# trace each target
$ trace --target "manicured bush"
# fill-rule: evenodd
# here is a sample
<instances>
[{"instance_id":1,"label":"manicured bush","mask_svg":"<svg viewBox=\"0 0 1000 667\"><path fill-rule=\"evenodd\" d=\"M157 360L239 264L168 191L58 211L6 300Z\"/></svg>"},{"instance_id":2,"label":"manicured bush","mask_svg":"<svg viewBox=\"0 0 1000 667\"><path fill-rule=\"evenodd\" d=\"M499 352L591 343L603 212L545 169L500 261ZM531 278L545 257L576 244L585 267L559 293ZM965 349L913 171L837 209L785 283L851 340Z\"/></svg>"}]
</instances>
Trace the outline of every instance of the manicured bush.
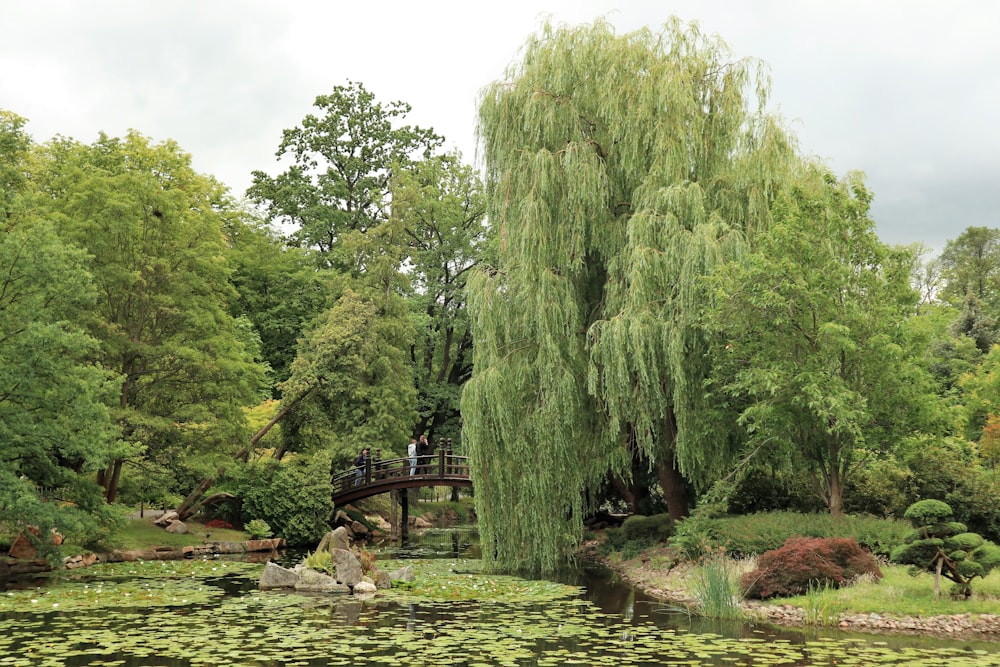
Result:
<instances>
[{"instance_id":1,"label":"manicured bush","mask_svg":"<svg viewBox=\"0 0 1000 667\"><path fill-rule=\"evenodd\" d=\"M746 573L741 579L741 585L747 597L763 599L774 597L785 597L804 594L812 587L840 587L863 575L881 578L882 574L874 557L862 549L853 538L794 538L787 541L781 548L766 552L759 557L757 570Z\"/></svg>"},{"instance_id":2,"label":"manicured bush","mask_svg":"<svg viewBox=\"0 0 1000 667\"><path fill-rule=\"evenodd\" d=\"M691 517L680 522L675 526L675 534L670 540L670 546L687 558L695 560L708 553L722 549L736 556L752 556L781 547L788 539L796 537L838 537L853 538L864 548L877 555L886 555L903 540L911 528L906 522L863 515L842 517L836 520L828 514L803 514L795 512L769 512L757 514L716 518Z\"/></svg>"},{"instance_id":3,"label":"manicured bush","mask_svg":"<svg viewBox=\"0 0 1000 667\"><path fill-rule=\"evenodd\" d=\"M967 531L965 524L951 520L952 508L945 502L933 499L926 499L915 503L907 509L905 515L912 523L914 528L899 546L892 551L891 557L893 561L935 573L934 586L935 594L940 594L940 575L954 582L951 594L969 599L972 593L971 586L974 577L984 577L1000 564L1000 547L986 540L979 534Z\"/></svg>"}]
</instances>

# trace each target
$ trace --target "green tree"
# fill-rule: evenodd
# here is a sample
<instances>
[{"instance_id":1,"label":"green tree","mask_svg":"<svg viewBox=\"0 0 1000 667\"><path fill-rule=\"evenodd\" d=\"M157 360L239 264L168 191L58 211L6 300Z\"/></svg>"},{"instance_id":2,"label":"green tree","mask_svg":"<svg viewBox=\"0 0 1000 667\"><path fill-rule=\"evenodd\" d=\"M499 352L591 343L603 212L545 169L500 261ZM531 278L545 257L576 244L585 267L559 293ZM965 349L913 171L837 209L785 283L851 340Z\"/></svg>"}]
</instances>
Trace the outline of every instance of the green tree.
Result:
<instances>
[{"instance_id":1,"label":"green tree","mask_svg":"<svg viewBox=\"0 0 1000 667\"><path fill-rule=\"evenodd\" d=\"M41 153L43 168L39 179L43 192L37 206L56 224L62 238L86 249L98 296L96 306L84 321L100 346L93 359L122 379L114 415L127 441L143 447L145 460L167 464L177 478L183 478L185 468L200 467L199 461L224 454L246 438L242 407L257 402L263 379L262 369L246 346L249 339L226 310L235 294L229 283L222 214L234 206L219 183L192 170L190 157L171 141L157 144L133 131L123 138L101 137L91 146L65 139L53 141ZM109 502L114 502L125 457L118 457L99 477Z\"/></svg>"},{"instance_id":2,"label":"green tree","mask_svg":"<svg viewBox=\"0 0 1000 667\"><path fill-rule=\"evenodd\" d=\"M888 248L877 239L869 213L870 194L857 174L838 181L822 167L809 164L776 201L771 226L757 238L752 253L719 269L713 279L717 295L706 323L719 334L712 355L717 394L741 403L740 422L751 450L783 450L814 478L815 487L833 516L842 515L843 488L851 472L870 455L889 450L906 435L917 431L926 421L920 409L929 392L917 363L911 358L903 324L917 300L909 285L909 252Z\"/></svg>"},{"instance_id":3,"label":"green tree","mask_svg":"<svg viewBox=\"0 0 1000 667\"><path fill-rule=\"evenodd\" d=\"M329 276L315 270L314 260L303 249L286 246L283 238L269 226L249 216L233 215L226 219L225 232L229 249L227 260L232 269L230 280L238 295L230 307L231 314L248 318L261 339L261 355L271 369L271 384L276 385L287 379L296 351L298 338L316 316L329 306L330 294Z\"/></svg>"},{"instance_id":4,"label":"green tree","mask_svg":"<svg viewBox=\"0 0 1000 667\"><path fill-rule=\"evenodd\" d=\"M905 516L916 527L904 543L893 550L890 556L893 562L912 565L921 570L935 572L934 589L935 595L940 595L940 577L944 576L954 582L953 594L968 598L972 596L971 583L977 577L983 577L1000 564L1000 546L986 540L976 533L967 532L965 525L951 520L952 510L947 503L937 500L923 500L915 503L906 510Z\"/></svg>"},{"instance_id":5,"label":"green tree","mask_svg":"<svg viewBox=\"0 0 1000 667\"><path fill-rule=\"evenodd\" d=\"M410 106L402 102L380 103L360 82L335 87L329 95L317 96L314 106L322 113L306 115L300 126L284 131L276 156L291 159L291 164L276 177L261 171L253 171L253 182L248 191L249 198L263 207L270 221L292 228L291 239L301 246L316 249L321 266L360 271L365 268L343 247L344 238L364 233L388 219L389 184L395 171L419 155L428 156L443 140L430 130L408 125L396 126L410 112Z\"/></svg>"},{"instance_id":6,"label":"green tree","mask_svg":"<svg viewBox=\"0 0 1000 667\"><path fill-rule=\"evenodd\" d=\"M304 336L289 379L282 385L283 404L298 400L298 404L282 421L283 449L306 452L325 450L331 454L335 467L347 466L363 445L402 453L415 417L415 395L410 367L406 362L407 343L413 336L408 316L401 304L388 311L348 289L333 307L320 316L313 329Z\"/></svg>"},{"instance_id":7,"label":"green tree","mask_svg":"<svg viewBox=\"0 0 1000 667\"><path fill-rule=\"evenodd\" d=\"M945 284L941 292L942 298L956 305L960 304L970 294L980 302L989 305L991 312L995 312L1000 298L1000 230L986 227L968 227L958 238L948 241L939 259Z\"/></svg>"},{"instance_id":8,"label":"green tree","mask_svg":"<svg viewBox=\"0 0 1000 667\"><path fill-rule=\"evenodd\" d=\"M48 223L35 217L31 200L31 140L23 131L24 119L7 112L0 112L0 365L0 524L20 529L33 524L45 535L54 527L66 535L96 540L116 518L104 510L99 488L93 483L93 473L127 452L109 412L119 385L113 375L90 361L98 343L77 324L95 304L96 290L85 269L85 252L62 241Z\"/></svg>"},{"instance_id":9,"label":"green tree","mask_svg":"<svg viewBox=\"0 0 1000 667\"><path fill-rule=\"evenodd\" d=\"M630 444L641 449L657 467L672 517L687 512L682 471L693 476L721 465L725 432L707 433L697 422L706 347L696 321L703 297L700 276L738 243L743 232L765 225L773 188L780 180L792 148L776 121L761 113L768 85L750 61L733 59L724 44L674 20L660 33L644 30L618 37L604 20L578 28L546 26L526 43L521 61L486 89L480 109L479 133L484 146L490 219L498 233L498 263L469 279L470 305L475 343L474 372L462 395L463 441L472 458L477 506L486 559L496 568L552 571L581 538L586 493L598 488L609 468L626 472L631 460Z\"/></svg>"},{"instance_id":10,"label":"green tree","mask_svg":"<svg viewBox=\"0 0 1000 667\"><path fill-rule=\"evenodd\" d=\"M410 282L407 300L415 323L416 339L409 352L418 394L418 422L414 432L453 437L459 436L459 402L461 389L472 373L472 337L467 311L466 280L486 255L490 236L485 220L485 198L480 181L471 168L461 162L460 155L450 154L430 158L399 174L394 181L392 215L388 224L400 228L407 247L406 274Z\"/></svg>"}]
</instances>

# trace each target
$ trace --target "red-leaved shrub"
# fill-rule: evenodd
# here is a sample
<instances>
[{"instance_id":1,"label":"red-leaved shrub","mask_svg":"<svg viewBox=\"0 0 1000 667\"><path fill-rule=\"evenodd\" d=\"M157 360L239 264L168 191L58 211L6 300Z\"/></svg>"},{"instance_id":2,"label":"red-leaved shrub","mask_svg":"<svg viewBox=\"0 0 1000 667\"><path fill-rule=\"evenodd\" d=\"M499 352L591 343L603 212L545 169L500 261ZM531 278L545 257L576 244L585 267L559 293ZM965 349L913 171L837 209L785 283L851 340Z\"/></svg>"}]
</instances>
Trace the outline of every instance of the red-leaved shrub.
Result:
<instances>
[{"instance_id":1,"label":"red-leaved shrub","mask_svg":"<svg viewBox=\"0 0 1000 667\"><path fill-rule=\"evenodd\" d=\"M213 519L206 522L205 526L209 528L220 528L231 529L234 527L231 523L224 521L220 519Z\"/></svg>"},{"instance_id":2,"label":"red-leaved shrub","mask_svg":"<svg viewBox=\"0 0 1000 667\"><path fill-rule=\"evenodd\" d=\"M806 593L811 585L840 587L861 575L869 574L878 579L883 577L876 560L871 554L863 550L853 538L793 538L786 541L781 548L766 552L759 557L757 569L742 575L741 584L747 598L787 597Z\"/></svg>"}]
</instances>

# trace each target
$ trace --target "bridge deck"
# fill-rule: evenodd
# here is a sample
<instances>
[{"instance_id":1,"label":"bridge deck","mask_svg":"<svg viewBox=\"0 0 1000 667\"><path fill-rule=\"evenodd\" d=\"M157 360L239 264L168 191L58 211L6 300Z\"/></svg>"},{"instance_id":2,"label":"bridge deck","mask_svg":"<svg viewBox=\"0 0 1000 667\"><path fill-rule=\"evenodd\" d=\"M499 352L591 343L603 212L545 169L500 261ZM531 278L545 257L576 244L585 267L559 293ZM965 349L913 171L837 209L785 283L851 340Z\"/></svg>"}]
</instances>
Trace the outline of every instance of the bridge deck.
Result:
<instances>
[{"instance_id":1,"label":"bridge deck","mask_svg":"<svg viewBox=\"0 0 1000 667\"><path fill-rule=\"evenodd\" d=\"M472 483L469 471L468 457L454 455L440 449L437 454L423 457L414 468L408 458L368 461L364 469L352 468L333 475L333 501L337 506L397 489L431 486L471 487Z\"/></svg>"}]
</instances>

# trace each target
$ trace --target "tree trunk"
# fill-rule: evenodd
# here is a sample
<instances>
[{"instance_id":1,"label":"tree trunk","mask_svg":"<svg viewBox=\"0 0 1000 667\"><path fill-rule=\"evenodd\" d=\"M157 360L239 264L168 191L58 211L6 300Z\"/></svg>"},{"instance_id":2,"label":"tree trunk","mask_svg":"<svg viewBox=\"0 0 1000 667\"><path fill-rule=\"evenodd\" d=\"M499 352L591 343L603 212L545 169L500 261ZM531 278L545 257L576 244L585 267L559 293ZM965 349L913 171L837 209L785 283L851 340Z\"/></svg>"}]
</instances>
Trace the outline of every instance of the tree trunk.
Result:
<instances>
[{"instance_id":1,"label":"tree trunk","mask_svg":"<svg viewBox=\"0 0 1000 667\"><path fill-rule=\"evenodd\" d=\"M659 481L663 491L671 521L676 522L690 515L690 510L686 495L686 484L676 467L675 457L672 452L668 461L662 461L657 464L657 470Z\"/></svg>"},{"instance_id":2,"label":"tree trunk","mask_svg":"<svg viewBox=\"0 0 1000 667\"><path fill-rule=\"evenodd\" d=\"M210 477L203 480L185 499L176 510L179 520L183 521L188 519L200 505L199 500L204 494L214 483L216 477ZM224 472L224 468L220 468L219 473Z\"/></svg>"},{"instance_id":3,"label":"tree trunk","mask_svg":"<svg viewBox=\"0 0 1000 667\"><path fill-rule=\"evenodd\" d=\"M106 476L107 485L105 489L105 499L108 504L112 504L116 501L118 484L119 484L121 470L123 463L123 459L116 459L110 467L110 476Z\"/></svg>"}]
</instances>

